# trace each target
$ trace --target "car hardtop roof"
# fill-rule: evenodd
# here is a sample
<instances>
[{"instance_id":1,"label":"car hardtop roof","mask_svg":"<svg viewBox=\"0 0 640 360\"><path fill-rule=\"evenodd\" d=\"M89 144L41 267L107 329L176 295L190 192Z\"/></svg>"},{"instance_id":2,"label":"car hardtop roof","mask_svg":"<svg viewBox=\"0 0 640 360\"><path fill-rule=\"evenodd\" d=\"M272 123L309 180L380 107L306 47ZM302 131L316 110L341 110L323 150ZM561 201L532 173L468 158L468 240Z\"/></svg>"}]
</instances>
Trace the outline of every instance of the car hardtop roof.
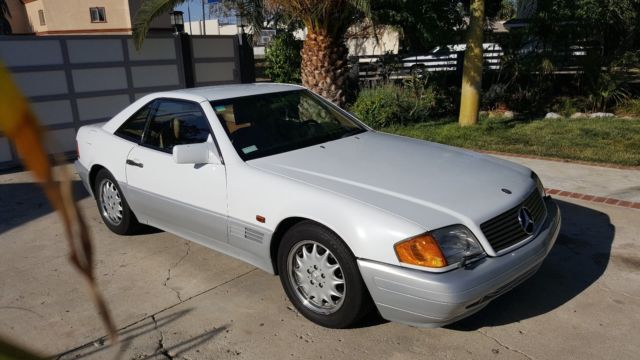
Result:
<instances>
[{"instance_id":1,"label":"car hardtop roof","mask_svg":"<svg viewBox=\"0 0 640 360\"><path fill-rule=\"evenodd\" d=\"M304 87L298 85L277 83L253 83L249 84L241 84L219 85L184 89L155 93L155 97L184 98L199 101L213 101L240 97L263 94L281 92L304 89Z\"/></svg>"}]
</instances>

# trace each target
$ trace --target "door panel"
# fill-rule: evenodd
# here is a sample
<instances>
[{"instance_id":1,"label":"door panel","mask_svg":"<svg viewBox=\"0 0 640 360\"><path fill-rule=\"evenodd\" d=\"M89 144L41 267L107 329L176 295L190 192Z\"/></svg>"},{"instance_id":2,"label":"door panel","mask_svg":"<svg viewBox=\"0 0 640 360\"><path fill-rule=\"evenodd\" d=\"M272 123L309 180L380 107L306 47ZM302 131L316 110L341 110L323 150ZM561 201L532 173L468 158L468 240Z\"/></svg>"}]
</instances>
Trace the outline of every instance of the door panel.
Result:
<instances>
[{"instance_id":1,"label":"door panel","mask_svg":"<svg viewBox=\"0 0 640 360\"><path fill-rule=\"evenodd\" d=\"M140 165L127 165L127 174L128 190L137 210L149 223L179 234L189 235L227 243L227 223L226 178L224 165L200 164L176 164L170 154L138 145L130 152L128 160Z\"/></svg>"},{"instance_id":2,"label":"door panel","mask_svg":"<svg viewBox=\"0 0 640 360\"><path fill-rule=\"evenodd\" d=\"M224 165L202 164L176 164L173 159L172 152L174 146L207 142L211 150L215 149L209 123L199 103L176 99L157 99L154 103L154 107L144 129L140 143L129 154L126 161L126 171L129 193L141 217L150 224L201 242L228 242L227 231L226 173Z\"/></svg>"}]
</instances>

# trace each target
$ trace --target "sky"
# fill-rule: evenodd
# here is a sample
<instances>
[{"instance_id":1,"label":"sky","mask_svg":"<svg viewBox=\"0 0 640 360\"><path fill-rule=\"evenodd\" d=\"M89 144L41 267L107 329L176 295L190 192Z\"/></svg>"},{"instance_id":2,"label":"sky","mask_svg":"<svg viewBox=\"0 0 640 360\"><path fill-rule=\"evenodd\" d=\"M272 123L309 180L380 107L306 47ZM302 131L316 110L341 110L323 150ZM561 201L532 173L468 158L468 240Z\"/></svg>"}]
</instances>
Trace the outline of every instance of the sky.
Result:
<instances>
[{"instance_id":1,"label":"sky","mask_svg":"<svg viewBox=\"0 0 640 360\"><path fill-rule=\"evenodd\" d=\"M189 0L184 3L176 7L175 9L184 12L184 22L193 21L198 21L202 20L203 15L202 4L203 0ZM206 20L214 18L209 14L209 6L208 2L216 2L211 0L204 0L205 10L204 8L205 15ZM227 23L235 23L235 18L227 18ZM190 11L190 20L189 17L189 9Z\"/></svg>"},{"instance_id":2,"label":"sky","mask_svg":"<svg viewBox=\"0 0 640 360\"><path fill-rule=\"evenodd\" d=\"M202 2L204 1L205 5L205 11L206 19L211 19L211 16L209 14L209 5L208 3L210 0L189 0L184 3L176 7L176 10L183 11L184 15L184 22L193 21L198 21L202 20L203 15L202 10ZM509 0L515 5L517 2L517 0ZM189 17L189 7L190 9L190 20Z\"/></svg>"},{"instance_id":3,"label":"sky","mask_svg":"<svg viewBox=\"0 0 640 360\"><path fill-rule=\"evenodd\" d=\"M189 0L184 3L176 7L176 10L183 11L184 15L184 21L186 22L190 21L188 17L188 8L190 8L191 16L191 21L195 21L202 20L202 0ZM208 5L206 2L208 0L203 0L205 1L205 9L206 19L210 18L208 14Z\"/></svg>"}]
</instances>

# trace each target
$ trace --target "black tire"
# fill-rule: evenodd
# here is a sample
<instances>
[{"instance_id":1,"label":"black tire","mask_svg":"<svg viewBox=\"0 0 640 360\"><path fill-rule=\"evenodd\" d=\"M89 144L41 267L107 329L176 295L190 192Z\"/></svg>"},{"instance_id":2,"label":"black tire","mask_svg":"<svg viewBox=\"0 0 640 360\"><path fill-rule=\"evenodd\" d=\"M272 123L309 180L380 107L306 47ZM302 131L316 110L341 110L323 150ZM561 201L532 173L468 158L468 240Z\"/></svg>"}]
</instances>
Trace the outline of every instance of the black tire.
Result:
<instances>
[{"instance_id":1,"label":"black tire","mask_svg":"<svg viewBox=\"0 0 640 360\"><path fill-rule=\"evenodd\" d=\"M100 169L96 176L94 184L94 193L99 212L106 226L113 232L120 235L127 235L134 234L141 227L135 215L131 210L117 182L109 171L105 169ZM107 185L112 184L120 201L121 209L121 218L117 221L109 217L108 212L103 204L106 200L103 196L103 191L105 184Z\"/></svg>"},{"instance_id":2,"label":"black tire","mask_svg":"<svg viewBox=\"0 0 640 360\"><path fill-rule=\"evenodd\" d=\"M365 315L371 311L372 303L369 293L361 277L355 258L345 243L333 232L327 228L312 221L304 221L297 224L287 231L283 238L278 250L278 263L279 275L285 292L298 311L311 321L321 326L329 328L345 328L352 327ZM296 281L296 275L290 275L294 266L290 256L296 256L302 246L313 247L313 243L319 244L318 249L325 248L330 252L328 257L333 257L339 266L338 270L344 280L343 290L344 294L340 306L331 313L322 313L311 308L308 301L304 304L302 299L303 287L292 283ZM300 282L309 281L314 280L304 280ZM324 280L324 273L321 273ZM294 267L299 270L299 266Z\"/></svg>"}]
</instances>

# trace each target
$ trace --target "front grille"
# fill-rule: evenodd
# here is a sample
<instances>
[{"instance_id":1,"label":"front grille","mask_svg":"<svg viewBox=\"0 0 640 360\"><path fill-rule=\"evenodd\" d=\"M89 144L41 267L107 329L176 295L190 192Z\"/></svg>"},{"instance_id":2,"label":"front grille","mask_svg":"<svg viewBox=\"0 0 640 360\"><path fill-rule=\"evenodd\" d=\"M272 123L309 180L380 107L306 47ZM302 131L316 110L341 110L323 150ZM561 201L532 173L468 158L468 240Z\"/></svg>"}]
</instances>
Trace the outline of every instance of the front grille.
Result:
<instances>
[{"instance_id":1,"label":"front grille","mask_svg":"<svg viewBox=\"0 0 640 360\"><path fill-rule=\"evenodd\" d=\"M546 215L546 210L544 202L537 189L534 189L530 195L520 204L490 220L483 223L480 227L485 236L496 253L528 238L530 235L526 233L522 227L518 218L520 209L525 206L530 212L533 218L534 224L534 234L541 226Z\"/></svg>"}]
</instances>

